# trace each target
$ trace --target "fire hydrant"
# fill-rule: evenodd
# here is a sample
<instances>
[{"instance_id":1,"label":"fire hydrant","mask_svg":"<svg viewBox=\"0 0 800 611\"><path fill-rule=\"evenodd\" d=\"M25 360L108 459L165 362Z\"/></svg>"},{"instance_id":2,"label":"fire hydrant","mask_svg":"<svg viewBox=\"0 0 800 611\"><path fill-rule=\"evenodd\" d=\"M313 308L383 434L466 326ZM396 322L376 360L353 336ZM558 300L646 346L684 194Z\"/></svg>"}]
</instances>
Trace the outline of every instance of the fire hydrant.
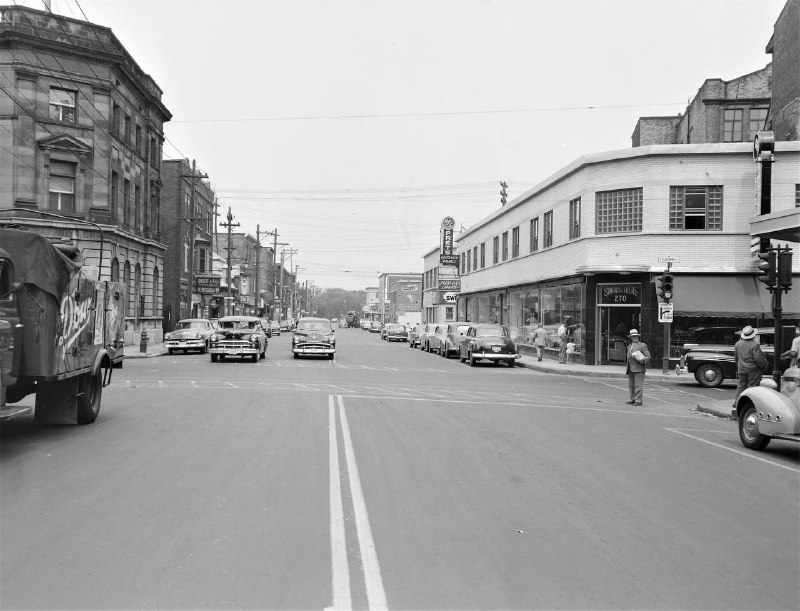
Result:
<instances>
[{"instance_id":1,"label":"fire hydrant","mask_svg":"<svg viewBox=\"0 0 800 611\"><path fill-rule=\"evenodd\" d=\"M142 353L146 353L147 351L148 337L146 329L142 329L140 343L140 352Z\"/></svg>"}]
</instances>

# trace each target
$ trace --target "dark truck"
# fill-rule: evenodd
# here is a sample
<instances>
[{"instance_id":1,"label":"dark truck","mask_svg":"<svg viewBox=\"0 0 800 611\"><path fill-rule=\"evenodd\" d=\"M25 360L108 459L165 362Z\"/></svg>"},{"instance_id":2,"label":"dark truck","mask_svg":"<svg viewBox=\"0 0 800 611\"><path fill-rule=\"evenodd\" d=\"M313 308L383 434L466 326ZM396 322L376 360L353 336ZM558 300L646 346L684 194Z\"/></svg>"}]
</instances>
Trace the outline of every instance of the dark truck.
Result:
<instances>
[{"instance_id":1,"label":"dark truck","mask_svg":"<svg viewBox=\"0 0 800 611\"><path fill-rule=\"evenodd\" d=\"M346 313L345 322L345 328L359 328L359 314L355 311L350 311Z\"/></svg>"},{"instance_id":2,"label":"dark truck","mask_svg":"<svg viewBox=\"0 0 800 611\"><path fill-rule=\"evenodd\" d=\"M38 423L85 424L94 422L99 412L103 387L110 383L112 369L122 367L123 357L124 292L122 284L96 280L97 268L83 265L81 255L75 246L56 244L33 232L0 227L0 420L31 412L32 406L13 406L29 395L35 395L34 419Z\"/></svg>"}]
</instances>

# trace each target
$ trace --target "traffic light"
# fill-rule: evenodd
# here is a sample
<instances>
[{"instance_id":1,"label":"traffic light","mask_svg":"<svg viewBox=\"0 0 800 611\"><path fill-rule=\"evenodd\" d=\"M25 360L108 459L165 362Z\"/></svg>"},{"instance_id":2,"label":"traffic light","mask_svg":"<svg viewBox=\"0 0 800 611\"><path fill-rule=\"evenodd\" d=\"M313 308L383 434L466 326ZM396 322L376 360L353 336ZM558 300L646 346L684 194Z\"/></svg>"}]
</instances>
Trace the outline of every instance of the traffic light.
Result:
<instances>
[{"instance_id":1,"label":"traffic light","mask_svg":"<svg viewBox=\"0 0 800 611\"><path fill-rule=\"evenodd\" d=\"M792 250L788 248L787 249L779 251L778 256L777 284L779 288L787 291L791 288L792 282Z\"/></svg>"},{"instance_id":2,"label":"traffic light","mask_svg":"<svg viewBox=\"0 0 800 611\"><path fill-rule=\"evenodd\" d=\"M770 249L766 252L757 253L757 255L760 260L756 267L763 273L757 277L759 281L767 285L770 290L774 289L777 283L777 255L775 251Z\"/></svg>"},{"instance_id":3,"label":"traffic light","mask_svg":"<svg viewBox=\"0 0 800 611\"><path fill-rule=\"evenodd\" d=\"M669 303L673 296L673 278L672 274L667 272L660 276L656 277L656 290L657 294L665 303Z\"/></svg>"}]
</instances>

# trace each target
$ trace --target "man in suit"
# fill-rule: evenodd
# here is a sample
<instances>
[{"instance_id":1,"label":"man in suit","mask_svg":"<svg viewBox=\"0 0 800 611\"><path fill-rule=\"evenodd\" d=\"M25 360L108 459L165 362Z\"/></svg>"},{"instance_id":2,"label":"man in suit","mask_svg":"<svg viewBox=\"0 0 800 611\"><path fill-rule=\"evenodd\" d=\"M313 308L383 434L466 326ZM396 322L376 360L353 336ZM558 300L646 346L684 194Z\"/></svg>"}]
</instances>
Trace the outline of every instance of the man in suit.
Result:
<instances>
[{"instance_id":1,"label":"man in suit","mask_svg":"<svg viewBox=\"0 0 800 611\"><path fill-rule=\"evenodd\" d=\"M631 329L629 335L630 343L627 349L627 362L626 373L629 379L630 400L625 403L636 406L642 406L642 400L643 385L647 362L650 360L650 355L647 345L640 341L640 336L637 329Z\"/></svg>"}]
</instances>

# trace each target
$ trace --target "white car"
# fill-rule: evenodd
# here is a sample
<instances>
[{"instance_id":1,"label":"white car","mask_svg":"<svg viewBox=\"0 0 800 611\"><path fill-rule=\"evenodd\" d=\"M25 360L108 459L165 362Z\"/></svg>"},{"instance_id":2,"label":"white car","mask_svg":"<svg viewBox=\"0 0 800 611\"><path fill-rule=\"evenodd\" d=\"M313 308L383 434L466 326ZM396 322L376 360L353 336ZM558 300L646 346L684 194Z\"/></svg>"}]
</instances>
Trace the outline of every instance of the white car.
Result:
<instances>
[{"instance_id":1,"label":"white car","mask_svg":"<svg viewBox=\"0 0 800 611\"><path fill-rule=\"evenodd\" d=\"M196 350L203 354L207 352L209 345L209 340L214 331L214 327L209 319L185 319L177 322L174 330L164 335L164 344L171 356L177 351L182 351L187 354L190 350Z\"/></svg>"}]
</instances>

